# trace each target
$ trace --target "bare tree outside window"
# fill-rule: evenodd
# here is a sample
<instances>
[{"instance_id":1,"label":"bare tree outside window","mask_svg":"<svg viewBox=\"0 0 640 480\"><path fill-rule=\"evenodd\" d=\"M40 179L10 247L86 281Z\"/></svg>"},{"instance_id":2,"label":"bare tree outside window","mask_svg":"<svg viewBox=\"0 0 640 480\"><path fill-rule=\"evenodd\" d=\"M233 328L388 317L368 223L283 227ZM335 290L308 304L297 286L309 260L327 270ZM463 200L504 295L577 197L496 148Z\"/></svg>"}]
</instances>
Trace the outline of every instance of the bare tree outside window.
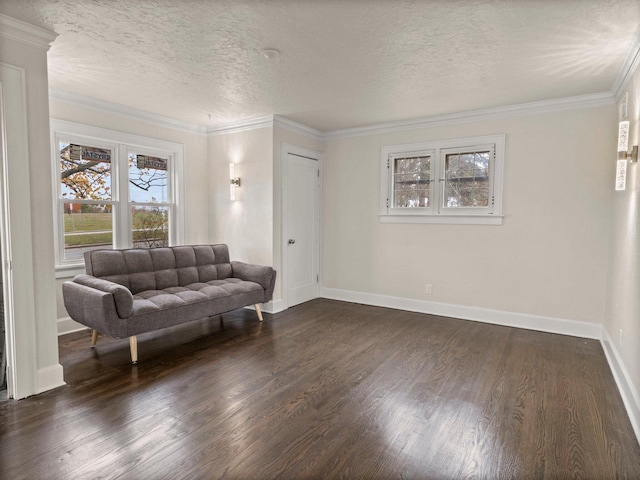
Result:
<instances>
[{"instance_id":1,"label":"bare tree outside window","mask_svg":"<svg viewBox=\"0 0 640 480\"><path fill-rule=\"evenodd\" d=\"M396 158L393 159L393 176L394 188L393 207L400 208L426 207L430 205L431 163L431 156L427 155Z\"/></svg>"},{"instance_id":2,"label":"bare tree outside window","mask_svg":"<svg viewBox=\"0 0 640 480\"><path fill-rule=\"evenodd\" d=\"M447 154L445 161L445 205L450 208L461 207L487 207L489 203L489 173L490 151L470 152Z\"/></svg>"}]
</instances>

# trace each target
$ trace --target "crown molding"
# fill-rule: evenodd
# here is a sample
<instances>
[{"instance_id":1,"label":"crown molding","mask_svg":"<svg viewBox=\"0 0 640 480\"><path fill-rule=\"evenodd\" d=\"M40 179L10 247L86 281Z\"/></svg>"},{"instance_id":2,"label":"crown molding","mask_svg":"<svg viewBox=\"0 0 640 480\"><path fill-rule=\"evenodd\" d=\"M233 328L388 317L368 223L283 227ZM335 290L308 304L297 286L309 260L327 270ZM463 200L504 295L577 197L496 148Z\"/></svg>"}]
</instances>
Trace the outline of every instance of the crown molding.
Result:
<instances>
[{"instance_id":1,"label":"crown molding","mask_svg":"<svg viewBox=\"0 0 640 480\"><path fill-rule=\"evenodd\" d=\"M588 108L613 104L616 100L610 91L593 94L570 97L498 107L424 117L416 119L376 124L367 126L343 129L325 132L324 139L335 139L368 135L390 133L400 131L465 123L523 115L546 113L582 108Z\"/></svg>"},{"instance_id":2,"label":"crown molding","mask_svg":"<svg viewBox=\"0 0 640 480\"><path fill-rule=\"evenodd\" d=\"M206 133L212 136L223 135L257 129L261 128L272 127L274 126L274 115L268 115L266 116L256 117L252 118L228 123L222 125L209 127L206 129Z\"/></svg>"},{"instance_id":3,"label":"crown molding","mask_svg":"<svg viewBox=\"0 0 640 480\"><path fill-rule=\"evenodd\" d=\"M8 39L22 43L26 45L42 49L48 51L51 43L55 40L58 35L54 32L48 30L16 19L0 13L0 38Z\"/></svg>"},{"instance_id":4,"label":"crown molding","mask_svg":"<svg viewBox=\"0 0 640 480\"><path fill-rule=\"evenodd\" d=\"M120 115L153 124L163 127L185 131L191 133L196 133L203 134L207 132L206 127L182 121L119 104L54 89L50 89L49 94L50 98L72 105L86 108L103 113Z\"/></svg>"},{"instance_id":5,"label":"crown molding","mask_svg":"<svg viewBox=\"0 0 640 480\"><path fill-rule=\"evenodd\" d=\"M289 131L296 133L321 141L325 138L323 132L299 123L282 116L278 115L274 115L274 125Z\"/></svg>"},{"instance_id":6,"label":"crown molding","mask_svg":"<svg viewBox=\"0 0 640 480\"><path fill-rule=\"evenodd\" d=\"M324 137L323 133L320 131L294 121L280 115L269 115L267 116L257 117L229 123L217 126L212 126L207 129L207 134L212 136L229 134L252 130L267 127L278 127L296 133L322 141Z\"/></svg>"},{"instance_id":7,"label":"crown molding","mask_svg":"<svg viewBox=\"0 0 640 480\"><path fill-rule=\"evenodd\" d=\"M208 135L222 135L262 128L275 126L319 140L335 139L389 133L408 130L472 122L523 115L544 113L583 108L589 108L615 104L614 95L609 91L599 93L498 107L423 117L416 119L376 124L365 126L322 132L279 115L264 116L207 128Z\"/></svg>"},{"instance_id":8,"label":"crown molding","mask_svg":"<svg viewBox=\"0 0 640 480\"><path fill-rule=\"evenodd\" d=\"M628 53L623 64L612 87L612 91L617 102L620 99L633 75L637 71L640 66L640 28L638 28Z\"/></svg>"},{"instance_id":9,"label":"crown molding","mask_svg":"<svg viewBox=\"0 0 640 480\"><path fill-rule=\"evenodd\" d=\"M423 117L419 118L323 132L278 115L261 116L211 127L179 121L175 119L102 100L53 89L49 90L50 97L59 101L105 113L121 115L165 127L195 133L217 136L275 126L321 141L328 139L335 139L388 133L416 129L466 123L523 115L544 113L583 108L589 108L615 104L616 98L612 92L606 92L498 107ZM637 57L634 63L638 63Z\"/></svg>"}]
</instances>

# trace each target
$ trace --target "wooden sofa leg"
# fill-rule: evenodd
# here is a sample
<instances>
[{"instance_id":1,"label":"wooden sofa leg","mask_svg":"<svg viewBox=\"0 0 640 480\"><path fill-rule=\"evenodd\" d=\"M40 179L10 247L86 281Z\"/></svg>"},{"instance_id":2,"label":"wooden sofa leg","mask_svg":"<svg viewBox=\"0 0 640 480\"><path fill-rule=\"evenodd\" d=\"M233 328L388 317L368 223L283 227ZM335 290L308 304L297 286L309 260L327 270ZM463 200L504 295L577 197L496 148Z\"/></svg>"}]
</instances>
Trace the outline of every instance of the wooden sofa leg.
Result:
<instances>
[{"instance_id":1,"label":"wooden sofa leg","mask_svg":"<svg viewBox=\"0 0 640 480\"><path fill-rule=\"evenodd\" d=\"M137 337L132 335L129 339L131 356L132 364L137 364L138 357L137 350Z\"/></svg>"},{"instance_id":2,"label":"wooden sofa leg","mask_svg":"<svg viewBox=\"0 0 640 480\"><path fill-rule=\"evenodd\" d=\"M96 329L92 330L91 344L91 348L94 348L96 344L98 339L99 333Z\"/></svg>"},{"instance_id":3,"label":"wooden sofa leg","mask_svg":"<svg viewBox=\"0 0 640 480\"><path fill-rule=\"evenodd\" d=\"M259 305L257 304L254 305L259 321L262 322L263 320L263 318L261 310Z\"/></svg>"}]
</instances>

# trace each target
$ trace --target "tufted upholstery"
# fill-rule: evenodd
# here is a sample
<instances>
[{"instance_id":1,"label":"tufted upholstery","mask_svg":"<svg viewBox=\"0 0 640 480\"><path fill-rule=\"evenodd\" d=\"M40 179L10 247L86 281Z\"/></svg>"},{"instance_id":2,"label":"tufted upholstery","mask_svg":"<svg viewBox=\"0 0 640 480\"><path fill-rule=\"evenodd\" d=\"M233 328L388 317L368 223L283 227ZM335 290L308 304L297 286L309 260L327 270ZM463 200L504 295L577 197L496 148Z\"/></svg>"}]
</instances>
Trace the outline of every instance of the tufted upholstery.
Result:
<instances>
[{"instance_id":1,"label":"tufted upholstery","mask_svg":"<svg viewBox=\"0 0 640 480\"><path fill-rule=\"evenodd\" d=\"M121 338L194 320L269 301L275 285L275 272L272 268L230 261L227 245L184 246L150 249L96 250L85 253L85 266L87 275L77 275L72 282L63 282L63 292L65 306L71 318L100 332Z\"/></svg>"},{"instance_id":2,"label":"tufted upholstery","mask_svg":"<svg viewBox=\"0 0 640 480\"><path fill-rule=\"evenodd\" d=\"M126 286L134 295L140 292L208 282L214 280L223 280L232 276L232 271L227 245L202 245L200 246L185 246L149 249L107 250L93 250L85 253L86 274Z\"/></svg>"},{"instance_id":3,"label":"tufted upholstery","mask_svg":"<svg viewBox=\"0 0 640 480\"><path fill-rule=\"evenodd\" d=\"M227 297L236 294L262 290L261 286L254 282L243 281L239 279L231 278L224 280L215 280L205 283L195 283L182 287L171 287L161 290L149 290L141 292L133 296L133 315L137 315L157 311L164 309L178 307L193 303L197 303Z\"/></svg>"}]
</instances>

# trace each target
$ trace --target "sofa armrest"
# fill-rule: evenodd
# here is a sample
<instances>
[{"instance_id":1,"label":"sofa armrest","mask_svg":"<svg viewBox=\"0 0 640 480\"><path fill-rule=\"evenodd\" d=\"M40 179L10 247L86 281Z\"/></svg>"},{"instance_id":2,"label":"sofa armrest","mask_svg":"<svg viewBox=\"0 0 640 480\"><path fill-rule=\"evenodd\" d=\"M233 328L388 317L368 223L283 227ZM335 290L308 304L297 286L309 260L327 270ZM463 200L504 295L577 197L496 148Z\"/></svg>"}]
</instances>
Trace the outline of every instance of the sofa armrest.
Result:
<instances>
[{"instance_id":1,"label":"sofa armrest","mask_svg":"<svg viewBox=\"0 0 640 480\"><path fill-rule=\"evenodd\" d=\"M112 294L114 298L116 310L120 318L127 318L132 315L133 307L133 296L129 289L119 284L106 280L94 277L90 275L77 275L73 280L73 282L81 285Z\"/></svg>"},{"instance_id":2,"label":"sofa armrest","mask_svg":"<svg viewBox=\"0 0 640 480\"><path fill-rule=\"evenodd\" d=\"M272 267L248 264L242 262L232 261L231 264L233 277L248 281L252 281L261 285L265 291L265 303L271 299L275 285L276 272Z\"/></svg>"},{"instance_id":3,"label":"sofa armrest","mask_svg":"<svg viewBox=\"0 0 640 480\"><path fill-rule=\"evenodd\" d=\"M63 282L62 288L64 303L68 313L73 320L98 331L102 333L110 335L116 338L124 338L128 336L128 331L127 320L120 318L116 310L115 298L112 293L107 292L87 286L71 281Z\"/></svg>"}]
</instances>

